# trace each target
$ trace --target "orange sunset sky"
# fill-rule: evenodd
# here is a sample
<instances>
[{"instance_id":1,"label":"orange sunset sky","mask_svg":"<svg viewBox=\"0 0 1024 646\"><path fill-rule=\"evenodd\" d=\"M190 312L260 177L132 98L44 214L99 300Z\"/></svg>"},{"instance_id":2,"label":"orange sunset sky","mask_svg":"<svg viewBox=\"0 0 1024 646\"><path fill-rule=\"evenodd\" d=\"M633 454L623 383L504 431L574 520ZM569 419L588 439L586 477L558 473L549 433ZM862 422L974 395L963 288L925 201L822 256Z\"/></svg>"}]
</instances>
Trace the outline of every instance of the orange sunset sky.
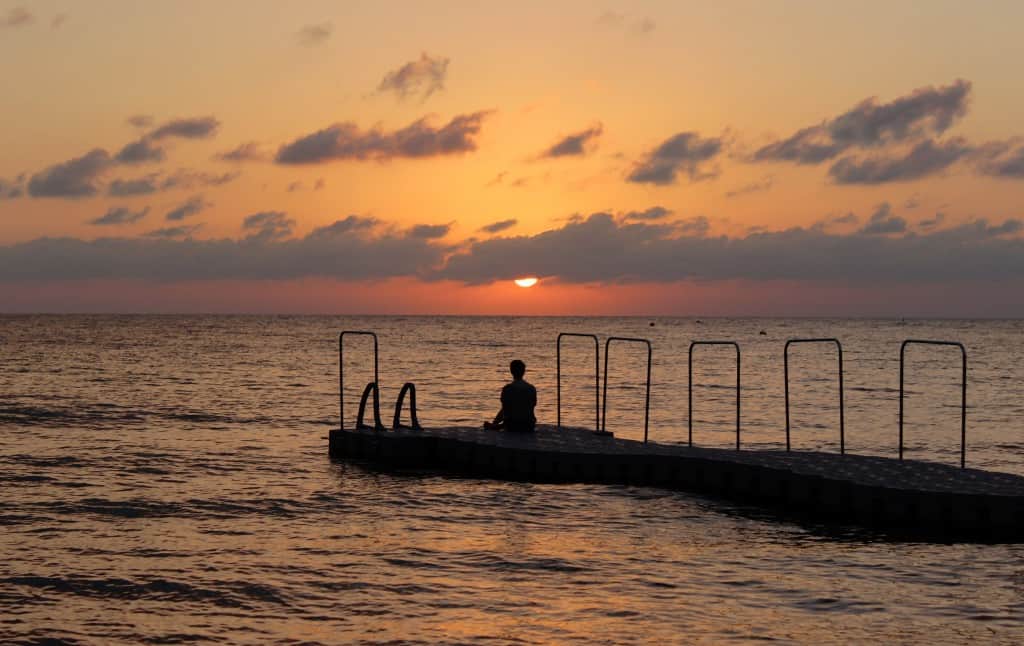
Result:
<instances>
[{"instance_id":1,"label":"orange sunset sky","mask_svg":"<svg viewBox=\"0 0 1024 646\"><path fill-rule=\"evenodd\" d=\"M0 2L0 120L0 311L225 312L931 316L1024 316L1024 85L1020 79L1024 4L1017 2L475 2L63 1ZM511 282L522 275L541 278L526 290Z\"/></svg>"}]
</instances>

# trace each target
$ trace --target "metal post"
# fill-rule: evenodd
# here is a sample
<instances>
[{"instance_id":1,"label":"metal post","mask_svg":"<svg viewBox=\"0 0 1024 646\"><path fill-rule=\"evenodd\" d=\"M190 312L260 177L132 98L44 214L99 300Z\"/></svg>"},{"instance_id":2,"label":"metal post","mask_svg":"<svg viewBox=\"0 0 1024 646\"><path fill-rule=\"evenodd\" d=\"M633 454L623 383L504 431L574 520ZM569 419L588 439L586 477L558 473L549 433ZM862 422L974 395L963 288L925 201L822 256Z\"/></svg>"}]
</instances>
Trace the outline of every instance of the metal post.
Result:
<instances>
[{"instance_id":1,"label":"metal post","mask_svg":"<svg viewBox=\"0 0 1024 646\"><path fill-rule=\"evenodd\" d=\"M647 362L645 408L644 437L644 443L648 442L649 428L650 390L651 378L652 354L652 346L649 340L637 338L619 337L608 337L605 346L604 383L603 394L601 428L601 433L607 433L606 427L607 419L607 397L608 375L608 360L610 344L614 341L644 343L647 347Z\"/></svg>"},{"instance_id":2,"label":"metal post","mask_svg":"<svg viewBox=\"0 0 1024 646\"><path fill-rule=\"evenodd\" d=\"M741 444L740 438L741 430L741 354L739 344L733 341L692 341L689 347L688 356L688 443L692 448L693 424L693 351L695 346L704 345L719 345L732 346L736 352L736 450L740 450Z\"/></svg>"},{"instance_id":3,"label":"metal post","mask_svg":"<svg viewBox=\"0 0 1024 646\"><path fill-rule=\"evenodd\" d=\"M344 353L344 337L347 335L362 335L373 337L374 358L374 383L379 387L378 337L374 332L366 331L345 330L339 334L339 428L344 430L344 363L343 359Z\"/></svg>"},{"instance_id":4,"label":"metal post","mask_svg":"<svg viewBox=\"0 0 1024 646\"><path fill-rule=\"evenodd\" d=\"M557 428L561 430L561 354L560 350L562 338L567 336L576 337L589 338L594 341L595 354L595 386L594 392L595 400L595 432L600 432L600 400L599 343L598 337L593 334L563 332L558 335L556 342L556 386Z\"/></svg>"},{"instance_id":5,"label":"metal post","mask_svg":"<svg viewBox=\"0 0 1024 646\"><path fill-rule=\"evenodd\" d=\"M834 343L838 352L838 370L840 422L840 444L841 454L845 454L845 414L844 397L843 354L841 342L835 338L797 338L787 340L784 347L784 371L786 427L786 450L790 452L790 435L791 431L789 385L789 371L788 352L790 345L806 343Z\"/></svg>"},{"instance_id":6,"label":"metal post","mask_svg":"<svg viewBox=\"0 0 1024 646\"><path fill-rule=\"evenodd\" d=\"M961 441L960 462L961 468L966 468L966 412L967 390L967 354L964 346L961 342L912 339L907 339L902 342L900 350L900 364L899 419L899 444L898 451L899 459L903 460L903 441L904 435L903 431L904 411L904 368L906 347L911 344L916 344L959 347L961 353L962 363L962 378L961 391L962 395L961 408Z\"/></svg>"}]
</instances>

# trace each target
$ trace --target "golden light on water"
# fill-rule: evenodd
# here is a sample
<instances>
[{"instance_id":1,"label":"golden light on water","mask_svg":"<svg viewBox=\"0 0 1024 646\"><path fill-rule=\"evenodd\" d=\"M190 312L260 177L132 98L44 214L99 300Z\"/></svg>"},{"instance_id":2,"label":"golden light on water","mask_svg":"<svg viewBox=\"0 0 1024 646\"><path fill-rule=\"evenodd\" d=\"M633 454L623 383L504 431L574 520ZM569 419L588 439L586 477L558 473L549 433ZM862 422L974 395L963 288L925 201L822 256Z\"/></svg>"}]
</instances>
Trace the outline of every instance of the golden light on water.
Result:
<instances>
[{"instance_id":1,"label":"golden light on water","mask_svg":"<svg viewBox=\"0 0 1024 646\"><path fill-rule=\"evenodd\" d=\"M534 277L526 277L518 279L514 281L517 286L524 288L528 288L533 286L538 283L538 278Z\"/></svg>"}]
</instances>

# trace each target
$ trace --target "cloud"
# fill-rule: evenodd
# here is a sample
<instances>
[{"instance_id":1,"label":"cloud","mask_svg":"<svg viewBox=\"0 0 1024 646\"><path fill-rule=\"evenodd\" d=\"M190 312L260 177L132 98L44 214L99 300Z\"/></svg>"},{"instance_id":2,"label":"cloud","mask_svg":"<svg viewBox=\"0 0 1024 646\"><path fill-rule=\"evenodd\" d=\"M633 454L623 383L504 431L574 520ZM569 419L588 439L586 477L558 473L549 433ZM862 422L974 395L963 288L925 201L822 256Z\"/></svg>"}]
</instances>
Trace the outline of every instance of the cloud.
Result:
<instances>
[{"instance_id":1,"label":"cloud","mask_svg":"<svg viewBox=\"0 0 1024 646\"><path fill-rule=\"evenodd\" d=\"M147 135L150 139L159 140L171 137L191 139L203 139L213 137L221 124L213 115L205 117L183 118L167 121Z\"/></svg>"},{"instance_id":2,"label":"cloud","mask_svg":"<svg viewBox=\"0 0 1024 646\"><path fill-rule=\"evenodd\" d=\"M202 228L202 224L196 224L194 225L184 225L157 229L144 234L145 237L153 238L168 239L191 238L191 236Z\"/></svg>"},{"instance_id":3,"label":"cloud","mask_svg":"<svg viewBox=\"0 0 1024 646\"><path fill-rule=\"evenodd\" d=\"M602 133L604 127L599 123L585 130L567 136L561 139L539 155L543 158L555 158L567 156L582 156L593 150L596 145L596 140Z\"/></svg>"},{"instance_id":4,"label":"cloud","mask_svg":"<svg viewBox=\"0 0 1024 646\"><path fill-rule=\"evenodd\" d=\"M162 147L153 144L151 139L147 137L143 137L138 140L125 145L115 156L115 160L119 163L126 164L133 164L162 161L165 157L165 152Z\"/></svg>"},{"instance_id":5,"label":"cloud","mask_svg":"<svg viewBox=\"0 0 1024 646\"><path fill-rule=\"evenodd\" d=\"M131 115L126 119L126 123L137 128L147 128L151 127L154 121L152 116L143 114Z\"/></svg>"},{"instance_id":6,"label":"cloud","mask_svg":"<svg viewBox=\"0 0 1024 646\"><path fill-rule=\"evenodd\" d=\"M107 188L108 195L122 197L150 194L160 191L183 190L221 186L237 179L240 175L236 172L214 174L184 169L179 169L170 175L162 176L158 173L152 173L142 177L130 179L117 178L111 181Z\"/></svg>"},{"instance_id":7,"label":"cloud","mask_svg":"<svg viewBox=\"0 0 1024 646\"><path fill-rule=\"evenodd\" d=\"M301 181L294 181L289 184L286 188L286 192L295 192L300 190L304 187Z\"/></svg>"},{"instance_id":8,"label":"cloud","mask_svg":"<svg viewBox=\"0 0 1024 646\"><path fill-rule=\"evenodd\" d=\"M774 178L771 176L766 176L761 180L742 185L725 193L725 197L732 198L753 193L761 192L769 190L774 185Z\"/></svg>"},{"instance_id":9,"label":"cloud","mask_svg":"<svg viewBox=\"0 0 1024 646\"><path fill-rule=\"evenodd\" d=\"M304 164L321 163L336 160L385 160L397 158L418 158L458 154L475 151L477 147L475 140L487 112L481 111L476 113L455 116L441 128L433 128L425 117L401 129L391 132L386 132L377 128L364 131L352 122L340 123L302 137L280 147L275 158L278 164Z\"/></svg>"},{"instance_id":10,"label":"cloud","mask_svg":"<svg viewBox=\"0 0 1024 646\"><path fill-rule=\"evenodd\" d=\"M622 220L645 221L649 221L660 220L665 218L672 214L672 211L662 206L654 206L642 211L629 211L622 216Z\"/></svg>"},{"instance_id":11,"label":"cloud","mask_svg":"<svg viewBox=\"0 0 1024 646\"><path fill-rule=\"evenodd\" d=\"M983 146L979 149L977 169L981 174L993 177L1007 179L1024 179L1024 145L1016 141L1000 142Z\"/></svg>"},{"instance_id":12,"label":"cloud","mask_svg":"<svg viewBox=\"0 0 1024 646\"><path fill-rule=\"evenodd\" d=\"M918 227L925 230L933 229L941 224L946 218L945 214L941 212L937 212L932 218L925 219L918 222Z\"/></svg>"},{"instance_id":13,"label":"cloud","mask_svg":"<svg viewBox=\"0 0 1024 646\"><path fill-rule=\"evenodd\" d=\"M492 238L471 242L445 260L452 249L438 240L417 238L371 217L352 215L298 238L289 236L290 219L279 211L252 215L243 238L195 240L196 226L172 226L135 238L46 238L0 246L0 281L120 279L160 281L292 279L310 277L362 280L404 276L432 280L448 279L470 284L483 284L530 274L567 283L606 283L745 280L752 281L796 281L802 284L876 286L1024 280L1024 224L1016 218L997 223L982 219L934 232L897 235L836 234L812 229L798 228L733 237L705 235L696 217L688 231L659 222L624 222L608 213L593 213L536 235ZM268 238L258 239L260 231L269 231Z\"/></svg>"},{"instance_id":14,"label":"cloud","mask_svg":"<svg viewBox=\"0 0 1024 646\"><path fill-rule=\"evenodd\" d=\"M508 174L508 171L501 171L490 181L484 187L490 187L502 184L505 178Z\"/></svg>"},{"instance_id":15,"label":"cloud","mask_svg":"<svg viewBox=\"0 0 1024 646\"><path fill-rule=\"evenodd\" d=\"M498 221L483 226L478 229L478 231L492 234L496 234L514 227L518 223L517 219L512 218Z\"/></svg>"},{"instance_id":16,"label":"cloud","mask_svg":"<svg viewBox=\"0 0 1024 646\"><path fill-rule=\"evenodd\" d=\"M859 221L858 216L852 212L847 212L846 214L830 216L813 224L810 229L816 231L824 231L833 227L838 226L856 225Z\"/></svg>"},{"instance_id":17,"label":"cloud","mask_svg":"<svg viewBox=\"0 0 1024 646\"><path fill-rule=\"evenodd\" d=\"M801 129L788 138L770 143L757 150L753 157L754 161L786 161L801 164L816 164L833 158L851 148L875 148L886 144L910 141L926 136L942 134L967 112L971 83L960 78L950 85L938 87L931 86L919 88L909 94L881 105L875 97L864 100L843 114L820 124Z\"/></svg>"},{"instance_id":18,"label":"cloud","mask_svg":"<svg viewBox=\"0 0 1024 646\"><path fill-rule=\"evenodd\" d=\"M215 159L222 161L235 162L258 161L268 161L269 155L258 142L248 142L242 144L235 148L215 155Z\"/></svg>"},{"instance_id":19,"label":"cloud","mask_svg":"<svg viewBox=\"0 0 1024 646\"><path fill-rule=\"evenodd\" d=\"M277 241L291 237L296 223L283 212L277 211L269 211L252 214L246 217L243 221L242 229L248 234L246 239L262 242Z\"/></svg>"},{"instance_id":20,"label":"cloud","mask_svg":"<svg viewBox=\"0 0 1024 646\"><path fill-rule=\"evenodd\" d=\"M104 215L89 221L90 224L102 226L112 225L129 224L137 222L146 216L149 211L148 207L135 211L122 207L111 207Z\"/></svg>"},{"instance_id":21,"label":"cloud","mask_svg":"<svg viewBox=\"0 0 1024 646\"><path fill-rule=\"evenodd\" d=\"M160 186L161 190L184 189L189 189L220 186L232 182L241 175L237 172L230 172L218 174L183 169L179 169L163 179Z\"/></svg>"},{"instance_id":22,"label":"cloud","mask_svg":"<svg viewBox=\"0 0 1024 646\"><path fill-rule=\"evenodd\" d=\"M624 29L638 35L645 35L654 31L656 27L656 23L649 17L637 18L632 18L625 14L612 11L608 11L599 16L596 22L600 25L613 28Z\"/></svg>"},{"instance_id":23,"label":"cloud","mask_svg":"<svg viewBox=\"0 0 1024 646\"><path fill-rule=\"evenodd\" d=\"M706 235L710 229L710 223L707 217L703 216L697 216L692 218L674 223L675 226L680 233L685 236L696 237L702 237Z\"/></svg>"},{"instance_id":24,"label":"cloud","mask_svg":"<svg viewBox=\"0 0 1024 646\"><path fill-rule=\"evenodd\" d=\"M296 37L299 43L305 46L314 46L326 42L331 36L333 32L333 25L330 21L317 24L307 25L303 27L297 32Z\"/></svg>"},{"instance_id":25,"label":"cloud","mask_svg":"<svg viewBox=\"0 0 1024 646\"><path fill-rule=\"evenodd\" d=\"M58 29L66 22L67 18L67 14L62 13L60 14L56 14L51 20L50 25L51 29Z\"/></svg>"},{"instance_id":26,"label":"cloud","mask_svg":"<svg viewBox=\"0 0 1024 646\"><path fill-rule=\"evenodd\" d=\"M35 197L81 198L95 195L99 190L97 183L103 174L115 163L106 150L96 148L82 156L52 166L32 176L28 185L29 194Z\"/></svg>"},{"instance_id":27,"label":"cloud","mask_svg":"<svg viewBox=\"0 0 1024 646\"><path fill-rule=\"evenodd\" d=\"M930 139L923 140L902 156L877 155L862 159L844 157L835 162L829 170L829 174L837 184L877 184L913 180L940 172L972 153L972 147L962 138L954 138L946 142L937 143Z\"/></svg>"},{"instance_id":28,"label":"cloud","mask_svg":"<svg viewBox=\"0 0 1024 646\"><path fill-rule=\"evenodd\" d=\"M324 178L318 178L315 182L313 190L318 191L324 189L326 186L326 182Z\"/></svg>"},{"instance_id":29,"label":"cloud","mask_svg":"<svg viewBox=\"0 0 1024 646\"><path fill-rule=\"evenodd\" d=\"M17 6L10 9L7 14L0 18L0 28L12 28L26 26L34 22L34 15L22 6Z\"/></svg>"},{"instance_id":30,"label":"cloud","mask_svg":"<svg viewBox=\"0 0 1024 646\"><path fill-rule=\"evenodd\" d=\"M441 224L437 225L419 224L412 227L408 232L408 237L423 239L434 239L441 238L447 235L451 228L451 224Z\"/></svg>"},{"instance_id":31,"label":"cloud","mask_svg":"<svg viewBox=\"0 0 1024 646\"><path fill-rule=\"evenodd\" d=\"M0 199L15 199L21 197L24 193L24 176L22 175L12 181L0 178Z\"/></svg>"},{"instance_id":32,"label":"cloud","mask_svg":"<svg viewBox=\"0 0 1024 646\"><path fill-rule=\"evenodd\" d=\"M1017 234L1024 231L1024 223L1019 219L1012 218L1006 220L1000 224L990 224L986 219L977 219L961 226L954 230L958 232L962 235L969 236L975 239L983 240L992 238Z\"/></svg>"},{"instance_id":33,"label":"cloud","mask_svg":"<svg viewBox=\"0 0 1024 646\"><path fill-rule=\"evenodd\" d=\"M122 179L118 178L111 181L107 188L108 195L112 196L123 197L139 195L151 194L157 191L157 174L152 174L144 177L131 179Z\"/></svg>"},{"instance_id":34,"label":"cloud","mask_svg":"<svg viewBox=\"0 0 1024 646\"><path fill-rule=\"evenodd\" d=\"M315 229L310 235L316 238L333 238L339 236L355 233L359 234L367 232L378 227L381 223L378 219L371 216L361 216L352 214L329 225Z\"/></svg>"},{"instance_id":35,"label":"cloud","mask_svg":"<svg viewBox=\"0 0 1024 646\"><path fill-rule=\"evenodd\" d=\"M377 86L377 93L393 92L401 101L414 94L420 94L422 102L438 91L443 91L450 59L442 57L433 57L423 51L419 59L407 63L398 68L387 73Z\"/></svg>"},{"instance_id":36,"label":"cloud","mask_svg":"<svg viewBox=\"0 0 1024 646\"><path fill-rule=\"evenodd\" d=\"M883 235L901 233L907 232L907 223L905 219L899 216L892 214L890 204L886 202L878 206L865 225L859 232L864 235Z\"/></svg>"},{"instance_id":37,"label":"cloud","mask_svg":"<svg viewBox=\"0 0 1024 646\"><path fill-rule=\"evenodd\" d=\"M288 279L314 277L358 280L420 275L442 262L446 247L433 241L398 234L389 228L378 228L376 219L354 215L316 230L302 238L253 239L251 232L287 223L288 218L280 213L251 220L250 238L202 240L193 238L199 226L178 226L155 230L136 238L102 238L91 240L68 238L44 238L0 247L0 281L121 279L160 281L241 280Z\"/></svg>"},{"instance_id":38,"label":"cloud","mask_svg":"<svg viewBox=\"0 0 1024 646\"><path fill-rule=\"evenodd\" d=\"M701 280L788 280L804 282L891 286L896 283L942 283L950 281L1024 280L1024 238L1012 237L1024 227L1016 219L993 225L984 220L934 233L891 236L860 233L835 234L813 229L795 228L782 231L754 233L737 238L684 235L667 226L639 223L618 223L611 214L599 213L532 236L487 239L475 242L456 254L429 277L478 284L510 279L527 274L555 278L568 283Z\"/></svg>"},{"instance_id":39,"label":"cloud","mask_svg":"<svg viewBox=\"0 0 1024 646\"><path fill-rule=\"evenodd\" d=\"M691 182L714 178L718 173L717 167L708 168L708 164L717 157L723 148L722 138L703 138L696 132L680 132L666 140L656 148L646 154L645 158L636 163L626 180L635 183L650 183L658 185L674 184L679 173L685 173Z\"/></svg>"},{"instance_id":40,"label":"cloud","mask_svg":"<svg viewBox=\"0 0 1024 646\"><path fill-rule=\"evenodd\" d=\"M196 215L213 204L205 202L202 196L197 195L189 199L185 202L165 214L165 220L170 221L180 221L188 217Z\"/></svg>"}]
</instances>

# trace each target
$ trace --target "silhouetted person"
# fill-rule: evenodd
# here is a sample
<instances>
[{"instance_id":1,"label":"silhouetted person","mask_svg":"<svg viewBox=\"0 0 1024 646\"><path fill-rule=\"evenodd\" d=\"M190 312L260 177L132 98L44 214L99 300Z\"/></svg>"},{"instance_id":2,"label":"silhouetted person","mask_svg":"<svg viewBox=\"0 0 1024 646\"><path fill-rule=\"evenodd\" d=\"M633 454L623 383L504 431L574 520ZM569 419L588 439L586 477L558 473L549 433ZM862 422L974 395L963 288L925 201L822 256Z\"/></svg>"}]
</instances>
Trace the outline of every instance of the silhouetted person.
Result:
<instances>
[{"instance_id":1,"label":"silhouetted person","mask_svg":"<svg viewBox=\"0 0 1024 646\"><path fill-rule=\"evenodd\" d=\"M493 422L484 422L484 427L491 430L503 429L514 432L531 432L535 430L536 420L534 413L536 402L536 388L523 379L526 367L523 361L517 359L510 362L510 371L513 377L513 381L504 386L501 392L501 398L502 408L497 414Z\"/></svg>"}]
</instances>

